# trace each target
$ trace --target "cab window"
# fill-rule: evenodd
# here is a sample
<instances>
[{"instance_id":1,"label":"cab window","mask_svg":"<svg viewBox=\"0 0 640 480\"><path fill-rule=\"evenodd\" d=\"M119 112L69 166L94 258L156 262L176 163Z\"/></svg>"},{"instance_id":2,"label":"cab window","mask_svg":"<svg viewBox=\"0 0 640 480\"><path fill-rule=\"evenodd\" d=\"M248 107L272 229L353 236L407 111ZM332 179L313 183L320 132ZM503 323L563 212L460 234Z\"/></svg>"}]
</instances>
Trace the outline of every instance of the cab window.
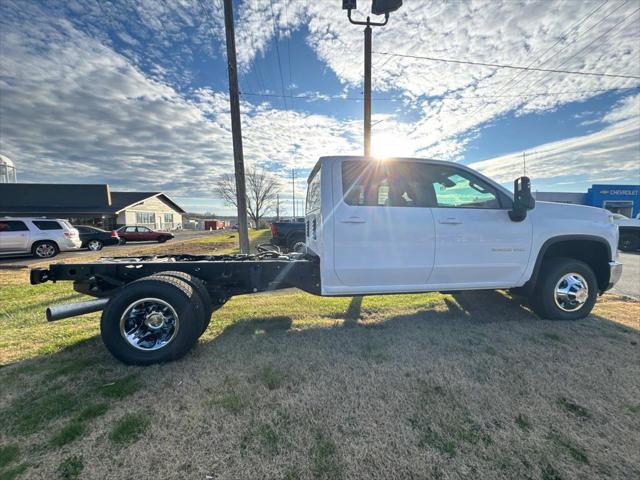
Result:
<instances>
[{"instance_id":1,"label":"cab window","mask_svg":"<svg viewBox=\"0 0 640 480\"><path fill-rule=\"evenodd\" d=\"M437 207L473 208L497 209L501 208L499 197L495 189L483 181L466 171L445 166L441 166L431 165L432 173L432 183Z\"/></svg>"},{"instance_id":2,"label":"cab window","mask_svg":"<svg viewBox=\"0 0 640 480\"><path fill-rule=\"evenodd\" d=\"M320 191L321 175L321 171L319 168L309 183L307 191L306 208L307 213L313 212L320 209L321 205L321 195ZM299 221L304 221L304 219L300 219Z\"/></svg>"},{"instance_id":3,"label":"cab window","mask_svg":"<svg viewBox=\"0 0 640 480\"><path fill-rule=\"evenodd\" d=\"M433 189L429 182L427 164L418 162L384 161L377 161L345 161L342 165L342 177L344 201L349 205L356 206L395 207L429 207L433 202Z\"/></svg>"}]
</instances>

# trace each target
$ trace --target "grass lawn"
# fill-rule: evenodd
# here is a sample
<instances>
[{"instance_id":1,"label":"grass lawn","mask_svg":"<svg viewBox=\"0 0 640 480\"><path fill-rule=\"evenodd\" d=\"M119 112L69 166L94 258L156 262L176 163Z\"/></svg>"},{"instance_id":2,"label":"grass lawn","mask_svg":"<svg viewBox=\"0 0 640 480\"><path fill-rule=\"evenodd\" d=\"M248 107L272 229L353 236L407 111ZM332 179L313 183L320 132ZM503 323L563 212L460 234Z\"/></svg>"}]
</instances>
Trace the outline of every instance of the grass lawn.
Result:
<instances>
[{"instance_id":1,"label":"grass lawn","mask_svg":"<svg viewBox=\"0 0 640 480\"><path fill-rule=\"evenodd\" d=\"M0 479L26 478L149 479L217 479L478 478L505 479L640 478L640 303L611 295L602 296L590 318L575 322L539 321L522 303L502 292L486 292L342 298L320 298L293 290L236 297L215 313L210 326L192 352L179 362L143 368L122 366L107 353L99 340L98 313L47 325L43 312L48 304L81 300L68 282L29 287L26 271L0 271ZM151 247L155 251L224 252L237 240L225 235ZM254 244L269 238L265 231L251 233Z\"/></svg>"}]
</instances>

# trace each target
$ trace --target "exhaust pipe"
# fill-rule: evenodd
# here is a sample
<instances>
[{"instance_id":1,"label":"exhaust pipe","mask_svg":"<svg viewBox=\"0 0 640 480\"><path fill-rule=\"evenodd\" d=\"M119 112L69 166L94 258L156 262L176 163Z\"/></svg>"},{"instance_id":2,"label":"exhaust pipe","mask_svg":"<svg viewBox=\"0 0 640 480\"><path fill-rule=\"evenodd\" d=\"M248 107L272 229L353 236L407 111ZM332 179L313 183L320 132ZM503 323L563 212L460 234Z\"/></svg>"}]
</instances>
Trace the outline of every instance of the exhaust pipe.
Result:
<instances>
[{"instance_id":1,"label":"exhaust pipe","mask_svg":"<svg viewBox=\"0 0 640 480\"><path fill-rule=\"evenodd\" d=\"M109 301L109 298L104 298L83 302L55 306L46 308L46 317L49 322L57 321L63 319L103 310Z\"/></svg>"}]
</instances>

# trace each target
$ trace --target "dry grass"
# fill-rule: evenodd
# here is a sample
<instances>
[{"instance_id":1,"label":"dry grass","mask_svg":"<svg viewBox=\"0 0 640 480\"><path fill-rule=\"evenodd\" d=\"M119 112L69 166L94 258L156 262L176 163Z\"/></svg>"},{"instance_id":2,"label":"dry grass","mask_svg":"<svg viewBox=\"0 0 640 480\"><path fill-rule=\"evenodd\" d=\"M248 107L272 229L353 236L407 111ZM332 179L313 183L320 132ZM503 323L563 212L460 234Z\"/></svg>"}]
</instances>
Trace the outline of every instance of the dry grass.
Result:
<instances>
[{"instance_id":1,"label":"dry grass","mask_svg":"<svg viewBox=\"0 0 640 480\"><path fill-rule=\"evenodd\" d=\"M13 359L20 348L29 352L19 360L0 369L0 462L0 476L22 469L18 478L99 478L103 479L358 478L535 478L639 478L640 470L640 303L613 296L602 297L590 318L576 322L540 321L516 300L498 292L320 299L294 290L234 298L218 312L197 347L184 359L172 364L142 368L123 366L112 359L100 344L95 316L45 325L33 302L2 308L0 354ZM28 290L41 302L69 294L68 285L44 293L46 285ZM22 329L14 324L18 316L26 322Z\"/></svg>"}]
</instances>

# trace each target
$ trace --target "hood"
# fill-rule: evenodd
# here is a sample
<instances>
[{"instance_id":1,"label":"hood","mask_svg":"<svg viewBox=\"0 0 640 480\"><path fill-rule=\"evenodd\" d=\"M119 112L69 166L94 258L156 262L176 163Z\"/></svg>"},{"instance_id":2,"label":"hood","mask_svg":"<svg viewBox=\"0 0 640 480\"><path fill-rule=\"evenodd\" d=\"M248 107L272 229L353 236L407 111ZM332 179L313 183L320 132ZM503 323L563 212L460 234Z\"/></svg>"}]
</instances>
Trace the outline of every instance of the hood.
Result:
<instances>
[{"instance_id":1,"label":"hood","mask_svg":"<svg viewBox=\"0 0 640 480\"><path fill-rule=\"evenodd\" d=\"M536 201L535 207L532 211L538 216L546 218L555 218L560 219L564 218L568 220L588 220L606 223L611 223L611 216L610 212L602 208L587 206L552 202Z\"/></svg>"}]
</instances>

